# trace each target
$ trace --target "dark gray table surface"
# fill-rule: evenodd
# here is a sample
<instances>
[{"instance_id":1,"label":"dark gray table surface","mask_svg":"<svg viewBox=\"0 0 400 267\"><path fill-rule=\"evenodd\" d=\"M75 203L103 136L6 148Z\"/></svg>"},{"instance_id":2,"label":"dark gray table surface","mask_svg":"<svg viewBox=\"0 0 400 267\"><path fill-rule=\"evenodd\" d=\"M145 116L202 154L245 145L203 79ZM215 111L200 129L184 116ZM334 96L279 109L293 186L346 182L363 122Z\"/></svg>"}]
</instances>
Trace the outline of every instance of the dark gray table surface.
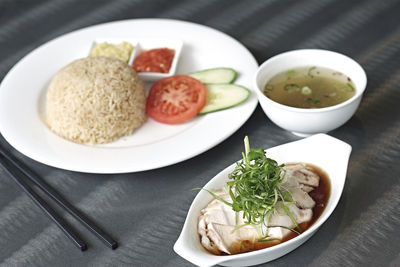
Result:
<instances>
[{"instance_id":1,"label":"dark gray table surface","mask_svg":"<svg viewBox=\"0 0 400 267\"><path fill-rule=\"evenodd\" d=\"M334 213L312 238L299 248L264 266L400 266L400 88L400 1L337 1L325 0L293 1L271 0L234 1L230 0L188 1L121 0L117 1L90 0L0 0L0 81L18 60L38 46L60 35L83 27L115 20L142 18L169 18L190 21L209 26L231 35L245 45L253 54L259 63L280 52L301 48L321 48L337 51L351 56L365 68L368 78L368 85L359 109L351 120L330 134L352 145L353 149L343 195ZM0 266L192 266L173 252L172 247L179 234L190 204L196 193L190 189L203 185L223 168L240 158L243 137L248 134L253 145L266 148L300 139L274 125L258 106L248 121L234 134L213 148L193 158L171 166L145 172L113 175L86 174L61 170L40 164L20 154L0 136L0 143L39 174L75 205L87 214L119 241L120 247L114 251L107 248L83 227L69 216L64 214L89 244L89 250L81 253L19 188L0 167Z\"/></svg>"}]
</instances>

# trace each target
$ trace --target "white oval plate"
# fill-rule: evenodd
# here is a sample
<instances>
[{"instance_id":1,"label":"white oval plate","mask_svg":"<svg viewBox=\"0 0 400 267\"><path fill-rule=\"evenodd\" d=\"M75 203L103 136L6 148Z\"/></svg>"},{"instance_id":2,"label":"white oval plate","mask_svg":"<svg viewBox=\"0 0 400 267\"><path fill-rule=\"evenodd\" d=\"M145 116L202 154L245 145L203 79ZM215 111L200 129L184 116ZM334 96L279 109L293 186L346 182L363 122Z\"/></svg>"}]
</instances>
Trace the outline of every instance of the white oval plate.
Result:
<instances>
[{"instance_id":1,"label":"white oval plate","mask_svg":"<svg viewBox=\"0 0 400 267\"><path fill-rule=\"evenodd\" d=\"M224 140L244 124L253 112L257 104L257 99L254 91L246 102L236 107L198 117L179 125L170 125L162 124L150 119L132 135L106 145L89 146L77 144L61 138L51 132L45 125L42 118L46 89L53 75L61 68L75 59L87 56L89 49L96 38L134 38L181 39L183 43L177 74L184 74L208 68L225 66L236 69L239 74L236 83L251 89L252 77L258 67L256 60L244 46L226 34L205 26L181 21L160 19L140 19L107 23L78 30L55 39L37 48L18 62L5 77L0 86L0 132L9 143L20 152L35 160L48 165L69 170L93 173L116 173L133 172L153 169L177 163L195 156L211 148Z\"/></svg>"},{"instance_id":2,"label":"white oval plate","mask_svg":"<svg viewBox=\"0 0 400 267\"><path fill-rule=\"evenodd\" d=\"M303 162L313 164L321 168L328 174L331 184L331 194L326 207L322 214L312 226L300 235L292 239L272 247L242 254L223 256L214 255L205 250L200 243L197 227L198 218L201 210L213 199L211 195L202 189L195 198L190 208L181 233L174 246L175 252L192 263L201 266L211 266L219 264L225 266L246 266L259 264L273 260L286 254L293 250L308 240L329 217L337 205L341 196L344 186L346 177L348 162L351 151L351 146L337 139L324 134L318 134L308 138L274 147L266 150L267 157L274 159L280 164L290 162ZM203 188L213 190L222 188L228 179L228 174L235 170L236 162L222 171L209 181Z\"/></svg>"}]
</instances>

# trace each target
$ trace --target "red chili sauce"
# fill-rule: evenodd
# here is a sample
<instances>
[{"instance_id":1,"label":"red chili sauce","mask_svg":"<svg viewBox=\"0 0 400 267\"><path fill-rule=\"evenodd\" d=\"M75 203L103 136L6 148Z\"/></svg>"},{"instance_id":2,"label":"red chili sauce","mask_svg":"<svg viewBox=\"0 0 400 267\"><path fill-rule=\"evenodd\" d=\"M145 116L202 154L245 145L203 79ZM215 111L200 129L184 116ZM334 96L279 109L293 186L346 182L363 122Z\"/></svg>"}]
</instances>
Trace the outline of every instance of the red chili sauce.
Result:
<instances>
[{"instance_id":1,"label":"red chili sauce","mask_svg":"<svg viewBox=\"0 0 400 267\"><path fill-rule=\"evenodd\" d=\"M156 48L158 49L153 49L141 52L136 58L133 63L133 67L136 72L151 72L164 73L168 73L171 67L173 59L175 55L175 50L167 48Z\"/></svg>"}]
</instances>

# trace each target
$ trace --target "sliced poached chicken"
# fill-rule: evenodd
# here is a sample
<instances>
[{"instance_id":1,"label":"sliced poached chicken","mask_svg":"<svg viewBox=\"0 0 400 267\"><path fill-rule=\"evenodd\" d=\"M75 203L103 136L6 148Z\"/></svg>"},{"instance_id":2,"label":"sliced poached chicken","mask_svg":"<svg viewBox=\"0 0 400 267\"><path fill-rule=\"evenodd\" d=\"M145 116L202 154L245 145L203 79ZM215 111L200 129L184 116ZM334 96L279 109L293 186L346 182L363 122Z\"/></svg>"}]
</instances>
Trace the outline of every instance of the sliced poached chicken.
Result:
<instances>
[{"instance_id":1,"label":"sliced poached chicken","mask_svg":"<svg viewBox=\"0 0 400 267\"><path fill-rule=\"evenodd\" d=\"M202 245L209 251L215 254L219 254L223 253L230 254L235 254L240 252L240 245L244 242L254 243L263 238L271 238L281 240L292 232L287 228L292 229L296 227L291 219L282 208L282 204L278 202L275 212L271 215L268 224L270 227L267 228L262 224L255 226L245 226L235 229L238 225L242 225L245 223L243 219L243 212L236 213L231 207L214 198L201 212L198 223L198 231L200 235ZM288 168L284 167L286 175L285 181L281 186L291 193L294 203L286 205L297 224L310 221L313 214L312 209L315 205L315 201L307 193L319 184L319 176L314 173L309 175L310 170L303 164L290 164ZM222 190L213 192L226 201L231 202L229 194Z\"/></svg>"}]
</instances>

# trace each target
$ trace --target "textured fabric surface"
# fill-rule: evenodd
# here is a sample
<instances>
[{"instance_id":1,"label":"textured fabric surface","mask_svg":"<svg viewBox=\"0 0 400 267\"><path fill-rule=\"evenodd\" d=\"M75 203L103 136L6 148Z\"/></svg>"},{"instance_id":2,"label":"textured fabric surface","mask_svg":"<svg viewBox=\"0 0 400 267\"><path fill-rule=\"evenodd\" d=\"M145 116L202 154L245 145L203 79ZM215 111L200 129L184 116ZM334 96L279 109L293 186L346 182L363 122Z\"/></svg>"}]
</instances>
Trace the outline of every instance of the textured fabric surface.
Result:
<instances>
[{"instance_id":1,"label":"textured fabric surface","mask_svg":"<svg viewBox=\"0 0 400 267\"><path fill-rule=\"evenodd\" d=\"M400 266L400 161L400 1L356 0L347 1L319 0L296 1L276 0L250 0L246 1L230 0L185 1L125 0L108 1L102 0L0 0L0 81L18 60L39 45L65 33L87 26L115 20L139 18L169 18L190 21L209 26L229 34L245 45L253 54L259 63L280 52L301 48L323 48L347 54L359 62L367 71L368 85L359 109L351 120L330 134L352 145L353 149L343 195L334 213L312 238L299 248L283 257L261 266ZM40 164L18 153L0 136L0 143L39 174L76 206L87 214L119 241L120 247L112 252L83 227L69 216L65 216L89 244L87 252L78 251L65 236L19 188L0 167L0 266L191 266L191 264L175 254L172 247L180 232L188 209L196 193L190 189L203 185L223 168L240 158L243 137L248 134L253 145L266 148L299 139L276 126L264 115L259 105L253 115L236 133L215 147L196 157L172 166L145 172L114 175L87 174L64 171Z\"/></svg>"}]
</instances>

